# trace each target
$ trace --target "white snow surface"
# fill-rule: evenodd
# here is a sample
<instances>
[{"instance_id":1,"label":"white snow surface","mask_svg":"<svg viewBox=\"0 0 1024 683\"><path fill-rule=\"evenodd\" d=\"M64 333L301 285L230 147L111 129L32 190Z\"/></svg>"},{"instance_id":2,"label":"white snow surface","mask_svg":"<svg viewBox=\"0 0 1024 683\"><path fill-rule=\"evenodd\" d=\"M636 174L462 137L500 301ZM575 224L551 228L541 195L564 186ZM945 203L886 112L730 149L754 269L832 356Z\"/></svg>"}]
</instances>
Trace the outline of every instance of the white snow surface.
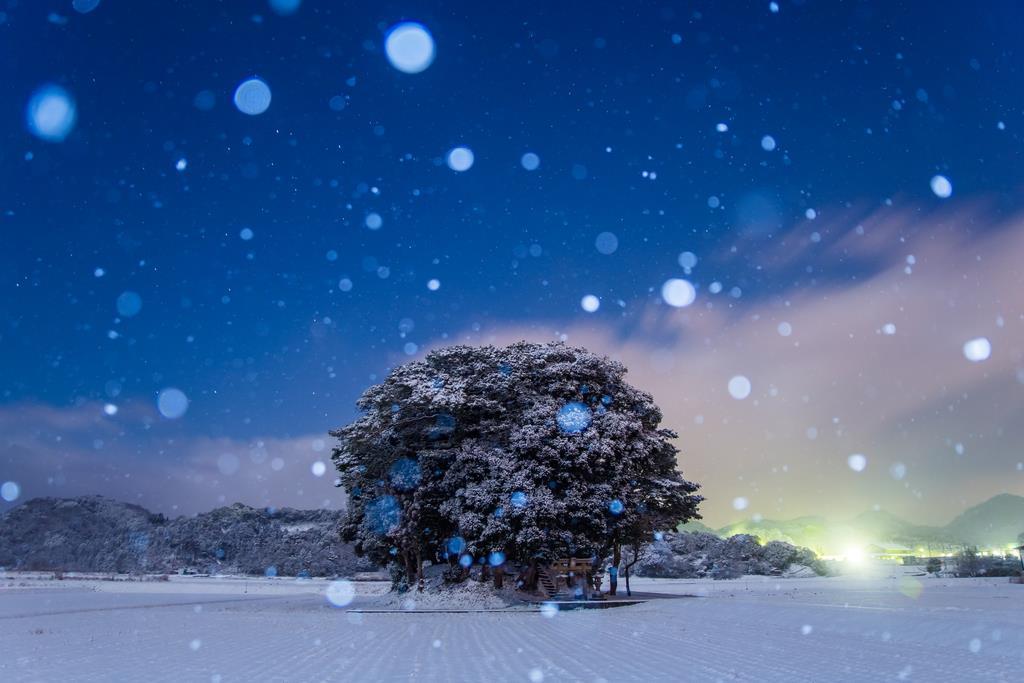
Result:
<instances>
[{"instance_id":1,"label":"white snow surface","mask_svg":"<svg viewBox=\"0 0 1024 683\"><path fill-rule=\"evenodd\" d=\"M402 593L389 593L383 596L372 606L367 606L362 609L400 609L408 611L441 610L474 610L497 609L516 606L519 602L512 590L495 591L491 586L474 581L467 581L457 586L435 590L413 591Z\"/></svg>"},{"instance_id":2,"label":"white snow surface","mask_svg":"<svg viewBox=\"0 0 1024 683\"><path fill-rule=\"evenodd\" d=\"M233 577L170 577L169 581L110 581L72 577L57 582L36 574L0 574L0 680L7 681L336 681L863 681L886 680L956 681L1014 681L1024 669L1024 587L999 579L951 579L916 576L894 568L866 577L797 578L747 577L731 581L636 579L631 583L638 597L664 596L636 606L559 612L551 616L531 610L440 613L423 609L424 604L467 607L467 600L417 599L418 611L397 610L384 582L355 582L356 598L345 610L332 607L323 596L330 581Z\"/></svg>"}]
</instances>

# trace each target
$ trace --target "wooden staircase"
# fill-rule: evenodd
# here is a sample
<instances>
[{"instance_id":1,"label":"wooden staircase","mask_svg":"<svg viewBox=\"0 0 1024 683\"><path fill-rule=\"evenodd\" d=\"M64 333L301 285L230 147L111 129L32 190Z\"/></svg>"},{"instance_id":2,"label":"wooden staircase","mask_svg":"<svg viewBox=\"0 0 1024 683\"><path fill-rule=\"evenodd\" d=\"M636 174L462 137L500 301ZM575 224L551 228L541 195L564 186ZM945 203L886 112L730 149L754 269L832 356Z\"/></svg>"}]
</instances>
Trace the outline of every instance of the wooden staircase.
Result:
<instances>
[{"instance_id":1,"label":"wooden staircase","mask_svg":"<svg viewBox=\"0 0 1024 683\"><path fill-rule=\"evenodd\" d=\"M538 572L538 586L549 600L566 600L572 598L567 587L559 587L554 577L546 570L542 568Z\"/></svg>"}]
</instances>

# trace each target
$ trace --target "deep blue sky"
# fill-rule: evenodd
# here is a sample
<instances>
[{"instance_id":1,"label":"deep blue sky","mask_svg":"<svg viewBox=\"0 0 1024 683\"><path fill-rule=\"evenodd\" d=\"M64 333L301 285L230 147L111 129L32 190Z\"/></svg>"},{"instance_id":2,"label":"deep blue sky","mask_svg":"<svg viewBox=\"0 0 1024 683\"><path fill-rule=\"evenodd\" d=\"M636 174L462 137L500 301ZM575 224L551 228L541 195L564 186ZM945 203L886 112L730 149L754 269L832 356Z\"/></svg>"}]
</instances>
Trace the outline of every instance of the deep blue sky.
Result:
<instances>
[{"instance_id":1,"label":"deep blue sky","mask_svg":"<svg viewBox=\"0 0 1024 683\"><path fill-rule=\"evenodd\" d=\"M182 389L193 403L178 429L185 435L241 439L321 433L352 418L358 393L405 356L405 343L429 346L474 330L504 325L557 332L585 319L631 335L666 278L684 275L676 257L686 249L702 258L691 278L702 295L713 280L741 288L743 301L770 300L793 290L868 278L881 264L842 258L823 270L800 256L783 268L764 270L756 244L771 245L813 209L823 216L851 206L869 212L893 200L927 213L941 202L928 187L935 173L951 178L956 202L981 197L1008 215L1024 178L1019 131L1024 127L1020 34L1024 8L1017 3L781 1L775 14L767 2L625 3L366 3L305 0L292 16L278 16L262 1L133 2L105 0L84 16L64 0L7 1L0 24L3 106L0 112L0 405L66 408L93 402L149 402L168 385ZM49 82L63 86L77 101L77 124L64 142L44 142L25 127L25 106L33 92ZM436 39L437 60L422 74L403 74L390 65L382 49L385 31L402 19L422 22ZM231 102L235 87L253 75L269 83L274 100L262 116L244 116ZM460 175L444 165L444 154L457 144L473 149L475 166ZM138 292L144 304L138 316L117 320L116 299L124 291ZM620 248L610 256L597 252L593 240L603 230L616 233ZM592 292L603 302L594 315L582 311L579 298ZM518 160L527 151L540 155L540 169L526 172ZM212 111L195 107L197 93L215 94ZM384 217L378 232L363 226L369 211ZM981 224L962 226L967 240L991 228ZM778 142L771 153L760 147L766 133ZM327 103L340 94L347 106L336 112ZM351 292L337 290L343 276L355 283ZM755 244L729 259L733 244Z\"/></svg>"}]
</instances>

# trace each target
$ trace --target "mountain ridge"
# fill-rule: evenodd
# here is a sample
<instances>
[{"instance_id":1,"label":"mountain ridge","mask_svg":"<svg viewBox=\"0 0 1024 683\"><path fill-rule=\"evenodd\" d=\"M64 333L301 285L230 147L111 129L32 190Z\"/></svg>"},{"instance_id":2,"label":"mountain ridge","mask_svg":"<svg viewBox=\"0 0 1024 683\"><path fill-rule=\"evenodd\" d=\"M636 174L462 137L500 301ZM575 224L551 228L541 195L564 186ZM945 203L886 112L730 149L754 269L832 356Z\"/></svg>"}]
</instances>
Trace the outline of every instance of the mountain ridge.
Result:
<instances>
[{"instance_id":1,"label":"mountain ridge","mask_svg":"<svg viewBox=\"0 0 1024 683\"><path fill-rule=\"evenodd\" d=\"M338 535L342 512L334 510L258 509L239 503L191 516L184 515L171 519L140 506L100 496L83 496L75 498L35 498L0 514L0 566L8 569L167 573L185 570L203 573L230 573L326 576L343 575L373 568L356 557L350 545L342 543Z\"/></svg>"},{"instance_id":2,"label":"mountain ridge","mask_svg":"<svg viewBox=\"0 0 1024 683\"><path fill-rule=\"evenodd\" d=\"M824 555L842 554L850 547L875 546L881 550L948 549L967 546L1005 550L1009 546L1024 543L1019 535L1024 533L1024 497L1009 493L1001 493L966 509L944 526L917 525L885 510L866 511L846 520L833 521L817 516L805 516L787 520L743 520L722 526L712 532L725 537L740 533L751 533L763 541L780 540L811 548Z\"/></svg>"},{"instance_id":3,"label":"mountain ridge","mask_svg":"<svg viewBox=\"0 0 1024 683\"><path fill-rule=\"evenodd\" d=\"M84 496L76 498L35 498L0 514L0 568L116 572L172 572L184 570L206 573L229 573L334 576L374 569L338 538L342 510L259 509L238 502L195 515L184 515L171 519L138 505L99 496ZM818 516L804 516L789 520L746 520L713 529L696 520L680 527L681 531L710 533L725 538L741 534L756 536L764 543L779 541L809 548L821 555L843 555L853 547L874 552L901 554L948 552L967 546L1006 551L1010 546L1024 544L1024 504L1024 497L1005 492L966 509L943 527L915 525L887 511L867 511L847 520L834 522Z\"/></svg>"}]
</instances>

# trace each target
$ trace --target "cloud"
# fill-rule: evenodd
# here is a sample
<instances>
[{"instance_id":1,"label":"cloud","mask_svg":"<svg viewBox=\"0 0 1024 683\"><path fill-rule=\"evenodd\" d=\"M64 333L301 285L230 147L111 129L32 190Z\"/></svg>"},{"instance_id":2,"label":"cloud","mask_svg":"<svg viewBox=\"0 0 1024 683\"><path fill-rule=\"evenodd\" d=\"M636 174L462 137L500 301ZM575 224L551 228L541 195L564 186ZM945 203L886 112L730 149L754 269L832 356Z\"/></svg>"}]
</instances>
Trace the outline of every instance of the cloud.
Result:
<instances>
[{"instance_id":1,"label":"cloud","mask_svg":"<svg viewBox=\"0 0 1024 683\"><path fill-rule=\"evenodd\" d=\"M850 210L832 221L809 221L774 239L748 240L724 253L705 255L701 265L739 260L759 278L739 299L702 292L691 308L674 309L649 298L630 306L622 319L598 315L559 331L567 340L624 361L634 384L652 393L664 411L666 425L678 430L683 472L704 485L706 519L716 525L737 518L730 501L741 495L751 502L746 513L778 518L810 514L841 518L878 506L919 521L944 523L964 508L997 493L1024 489L1024 425L1024 260L1024 222L1018 217L998 224L982 206L939 215L889 209L868 215ZM554 330L526 322L485 326L481 331L457 335L458 341L503 344L522 339L546 341L556 337ZM992 341L992 356L979 364L963 356L964 342L981 335ZM726 389L734 375L748 376L754 388L748 399L735 401ZM868 468L858 474L847 466L849 454L865 454ZM787 322L792 334L781 336L779 324Z\"/></svg>"},{"instance_id":2,"label":"cloud","mask_svg":"<svg viewBox=\"0 0 1024 683\"><path fill-rule=\"evenodd\" d=\"M560 337L624 361L634 384L652 393L665 412L665 424L678 431L683 473L704 485L706 521L716 525L737 519L731 503L738 496L750 501L743 514L780 518L811 514L843 519L876 505L919 522L944 523L964 508L1002 491L1024 491L1024 296L1024 222L1020 217L999 221L986 206L974 205L943 212L849 209L804 222L781 234L744 237L722 252L703 254L693 277L701 289L694 306L675 310L655 298L661 282L652 282L652 296L629 304L619 316L611 304L572 323L491 322L442 342L506 344L520 339L545 341ZM62 408L33 403L0 406L0 480L16 480L25 498L103 493L168 513L190 513L237 501L259 506L338 507L343 499L331 476L313 477L310 464L330 456L327 436L220 438L191 434L188 419L167 421L147 402L123 401L116 416L104 415L101 404L81 403ZM742 298L708 294L706 272L731 272L744 282ZM966 341L983 335L992 342L992 356L979 364L968 361L961 350ZM751 396L741 401L728 395L728 381L739 374L752 382ZM868 459L863 473L850 470L846 459L857 452ZM781 336L779 323L787 323L792 334Z\"/></svg>"},{"instance_id":3,"label":"cloud","mask_svg":"<svg viewBox=\"0 0 1024 683\"><path fill-rule=\"evenodd\" d=\"M106 495L172 515L194 513L238 501L256 506L337 507L344 501L340 491L334 488L329 460L331 443L326 435L312 435L294 438L256 437L249 439L214 438L189 434L184 423L162 419L147 403L123 402L115 416L104 415L102 403L83 403L63 409L31 402L0 407L0 480L15 480L22 490L19 502L40 496ZM318 459L328 463L328 473L322 477L313 476L310 467Z\"/></svg>"}]
</instances>

